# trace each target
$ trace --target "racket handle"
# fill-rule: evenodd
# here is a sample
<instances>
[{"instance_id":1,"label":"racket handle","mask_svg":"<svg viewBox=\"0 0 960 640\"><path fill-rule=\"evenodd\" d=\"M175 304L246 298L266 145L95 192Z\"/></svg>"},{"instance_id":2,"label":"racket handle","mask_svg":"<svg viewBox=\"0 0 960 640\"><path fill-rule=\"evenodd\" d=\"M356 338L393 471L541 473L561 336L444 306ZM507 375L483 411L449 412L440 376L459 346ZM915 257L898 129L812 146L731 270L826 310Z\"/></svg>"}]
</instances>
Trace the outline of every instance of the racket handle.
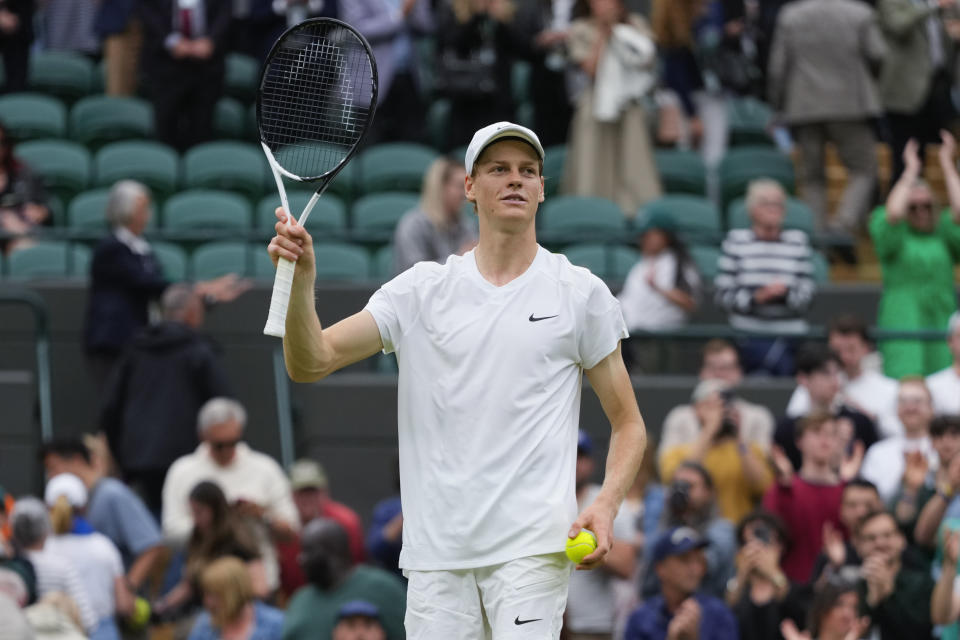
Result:
<instances>
[{"instance_id":1,"label":"racket handle","mask_svg":"<svg viewBox=\"0 0 960 640\"><path fill-rule=\"evenodd\" d=\"M285 323L290 297L295 267L295 263L281 257L278 261L267 320L263 333L267 335L283 338L285 334Z\"/></svg>"}]
</instances>

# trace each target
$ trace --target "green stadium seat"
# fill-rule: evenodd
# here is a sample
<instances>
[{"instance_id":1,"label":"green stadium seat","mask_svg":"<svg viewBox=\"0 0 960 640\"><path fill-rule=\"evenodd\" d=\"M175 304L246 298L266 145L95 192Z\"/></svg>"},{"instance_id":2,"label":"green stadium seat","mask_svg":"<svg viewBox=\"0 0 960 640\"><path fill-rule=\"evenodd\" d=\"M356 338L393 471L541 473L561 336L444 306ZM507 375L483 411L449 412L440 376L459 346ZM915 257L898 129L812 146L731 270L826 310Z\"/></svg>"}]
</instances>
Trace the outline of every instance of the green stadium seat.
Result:
<instances>
[{"instance_id":1,"label":"green stadium seat","mask_svg":"<svg viewBox=\"0 0 960 640\"><path fill-rule=\"evenodd\" d=\"M689 248L691 258L695 263L703 281L705 284L710 283L714 280L718 272L718 260L721 254L720 249L715 245L694 245Z\"/></svg>"},{"instance_id":2,"label":"green stadium seat","mask_svg":"<svg viewBox=\"0 0 960 640\"><path fill-rule=\"evenodd\" d=\"M533 128L535 125L535 110L532 102L528 101L516 104L515 113L516 122L529 128Z\"/></svg>"},{"instance_id":3,"label":"green stadium seat","mask_svg":"<svg viewBox=\"0 0 960 640\"><path fill-rule=\"evenodd\" d=\"M186 251L180 246L174 243L162 241L154 241L150 243L151 248L160 264L165 278L172 282L182 281L187 279L188 267L188 259Z\"/></svg>"},{"instance_id":4,"label":"green stadium seat","mask_svg":"<svg viewBox=\"0 0 960 640\"><path fill-rule=\"evenodd\" d=\"M269 175L266 159L262 150L253 144L229 141L222 141L198 145L187 151L183 158L184 185L188 188L222 189L236 191L242 193L252 202L258 202L264 192L264 178Z\"/></svg>"},{"instance_id":5,"label":"green stadium seat","mask_svg":"<svg viewBox=\"0 0 960 640\"><path fill-rule=\"evenodd\" d=\"M41 241L31 246L16 250L7 257L7 277L21 279L73 277L84 277L88 275L92 251L83 245L57 241Z\"/></svg>"},{"instance_id":6,"label":"green stadium seat","mask_svg":"<svg viewBox=\"0 0 960 640\"><path fill-rule=\"evenodd\" d=\"M28 78L28 85L31 89L40 93L53 95L68 102L72 102L91 93L93 85L94 65L89 59L81 55L67 52L48 52L33 53L29 59Z\"/></svg>"},{"instance_id":7,"label":"green stadium seat","mask_svg":"<svg viewBox=\"0 0 960 640\"><path fill-rule=\"evenodd\" d=\"M544 189L545 195L549 197L558 193L564 176L564 170L567 152L567 147L564 145L555 145L545 149L545 157L543 171L543 175L545 179ZM463 154L459 158L462 160Z\"/></svg>"},{"instance_id":8,"label":"green stadium seat","mask_svg":"<svg viewBox=\"0 0 960 640\"><path fill-rule=\"evenodd\" d=\"M530 63L522 60L513 63L511 70L511 90L514 102L518 104L530 101L531 97L530 87L532 72L532 68Z\"/></svg>"},{"instance_id":9,"label":"green stadium seat","mask_svg":"<svg viewBox=\"0 0 960 640\"><path fill-rule=\"evenodd\" d=\"M231 53L226 56L225 94L244 103L250 103L254 100L259 82L260 74L260 65L256 59L242 54Z\"/></svg>"},{"instance_id":10,"label":"green stadium seat","mask_svg":"<svg viewBox=\"0 0 960 640\"><path fill-rule=\"evenodd\" d=\"M343 167L326 188L324 195L331 194L335 195L341 199L344 203L351 203L358 196L357 187L357 164L352 160ZM274 182L271 176L268 180L272 187ZM304 188L302 184L297 188Z\"/></svg>"},{"instance_id":11,"label":"green stadium seat","mask_svg":"<svg viewBox=\"0 0 960 640\"><path fill-rule=\"evenodd\" d=\"M601 278L609 280L622 281L640 258L639 252L631 247L588 243L567 246L562 253L575 265L587 268L595 275Z\"/></svg>"},{"instance_id":12,"label":"green stadium seat","mask_svg":"<svg viewBox=\"0 0 960 640\"><path fill-rule=\"evenodd\" d=\"M360 240L378 242L389 241L392 237L395 226L399 220L404 214L418 205L419 201L419 195L414 193L400 192L387 192L368 195L358 199L352 207L352 229L354 237Z\"/></svg>"},{"instance_id":13,"label":"green stadium seat","mask_svg":"<svg viewBox=\"0 0 960 640\"><path fill-rule=\"evenodd\" d=\"M721 161L718 170L721 195L721 207L725 209L731 201L738 197L744 196L751 181L762 178L773 179L780 183L788 193L793 193L795 182L793 164L789 158L774 148L753 146L730 149Z\"/></svg>"},{"instance_id":14,"label":"green stadium seat","mask_svg":"<svg viewBox=\"0 0 960 640\"><path fill-rule=\"evenodd\" d=\"M154 114L152 105L143 98L106 96L101 95L83 98L73 106L70 112L70 137L90 147L98 147L110 142L133 139L144 139L152 137L154 132Z\"/></svg>"},{"instance_id":15,"label":"green stadium seat","mask_svg":"<svg viewBox=\"0 0 960 640\"><path fill-rule=\"evenodd\" d=\"M156 200L162 202L177 190L179 180L180 158L175 150L161 143L149 141L127 141L112 143L100 149L94 157L95 184L99 186L109 186L122 179L133 179L141 182L151 189Z\"/></svg>"},{"instance_id":16,"label":"green stadium seat","mask_svg":"<svg viewBox=\"0 0 960 640\"><path fill-rule=\"evenodd\" d=\"M306 225L307 230L318 240L318 234L343 234L347 228L347 213L345 205L337 196L330 194L324 194L319 199L307 220ZM275 209L281 205L279 195L268 195L261 200L257 207L257 228L272 232L276 224ZM313 195L314 191L289 191L288 200L294 216L299 217L306 205Z\"/></svg>"},{"instance_id":17,"label":"green stadium seat","mask_svg":"<svg viewBox=\"0 0 960 640\"><path fill-rule=\"evenodd\" d=\"M447 146L447 136L451 114L451 104L450 100L441 98L433 101L428 108L426 116L426 126L428 139L434 148L439 149L445 149Z\"/></svg>"},{"instance_id":18,"label":"green stadium seat","mask_svg":"<svg viewBox=\"0 0 960 640\"><path fill-rule=\"evenodd\" d=\"M606 240L621 241L627 236L627 222L618 205L604 198L566 195L546 199L537 215L539 228L538 236L548 242Z\"/></svg>"},{"instance_id":19,"label":"green stadium seat","mask_svg":"<svg viewBox=\"0 0 960 640\"><path fill-rule=\"evenodd\" d=\"M438 155L434 149L422 145L409 143L387 143L366 148L357 159L360 193L367 194L388 191L421 191L424 174Z\"/></svg>"},{"instance_id":20,"label":"green stadium seat","mask_svg":"<svg viewBox=\"0 0 960 640\"><path fill-rule=\"evenodd\" d=\"M245 111L241 103L233 98L225 97L218 101L215 108L213 125L215 136L219 138L242 139L250 140L249 132L247 125Z\"/></svg>"},{"instance_id":21,"label":"green stadium seat","mask_svg":"<svg viewBox=\"0 0 960 640\"><path fill-rule=\"evenodd\" d=\"M828 283L830 280L830 265L825 255L820 250L815 250L812 252L813 272L813 279L818 284Z\"/></svg>"},{"instance_id":22,"label":"green stadium seat","mask_svg":"<svg viewBox=\"0 0 960 640\"><path fill-rule=\"evenodd\" d=\"M163 208L162 225L165 230L189 233L195 231L220 231L225 235L233 233L245 232L251 229L252 213L249 203L242 197L234 193L210 190L197 189L179 193L168 199Z\"/></svg>"},{"instance_id":23,"label":"green stadium seat","mask_svg":"<svg viewBox=\"0 0 960 640\"><path fill-rule=\"evenodd\" d=\"M641 209L634 224L641 229L645 220L652 216L672 218L676 226L676 234L690 244L719 242L722 234L719 213L710 201L705 198L689 195L668 195L647 203Z\"/></svg>"},{"instance_id":24,"label":"green stadium seat","mask_svg":"<svg viewBox=\"0 0 960 640\"><path fill-rule=\"evenodd\" d=\"M394 251L392 245L385 245L377 250L374 255L373 264L373 274L375 278L383 282L390 280L396 275L394 272Z\"/></svg>"},{"instance_id":25,"label":"green stadium seat","mask_svg":"<svg viewBox=\"0 0 960 640\"><path fill-rule=\"evenodd\" d=\"M706 186L707 174L705 165L700 155L696 152L684 150L657 150L654 155L656 164L661 180L664 192L668 194L688 194L702 196L706 196Z\"/></svg>"},{"instance_id":26,"label":"green stadium seat","mask_svg":"<svg viewBox=\"0 0 960 640\"><path fill-rule=\"evenodd\" d=\"M70 202L67 213L67 223L70 229L77 231L104 232L109 229L105 216L105 210L109 195L109 189L105 188L85 191L79 194Z\"/></svg>"},{"instance_id":27,"label":"green stadium seat","mask_svg":"<svg viewBox=\"0 0 960 640\"><path fill-rule=\"evenodd\" d=\"M197 280L205 280L215 278L232 273L242 276L250 276L255 274L255 262L254 253L246 242L232 241L218 241L203 244L194 251L191 257L191 276Z\"/></svg>"},{"instance_id":28,"label":"green stadium seat","mask_svg":"<svg viewBox=\"0 0 960 640\"><path fill-rule=\"evenodd\" d=\"M728 104L728 108L730 131L730 144L734 146L755 145L773 145L773 141L768 131L773 115L771 108L765 103L752 97L743 97L730 100Z\"/></svg>"},{"instance_id":29,"label":"green stadium seat","mask_svg":"<svg viewBox=\"0 0 960 640\"><path fill-rule=\"evenodd\" d=\"M0 97L0 118L16 142L39 138L61 138L66 135L67 121L67 112L62 102L55 97L34 93L15 93Z\"/></svg>"},{"instance_id":30,"label":"green stadium seat","mask_svg":"<svg viewBox=\"0 0 960 640\"><path fill-rule=\"evenodd\" d=\"M788 196L784 221L784 228L802 230L812 237L815 233L815 216L811 209L802 201ZM742 228L747 228L751 225L744 198L737 198L727 207L727 225L729 229Z\"/></svg>"},{"instance_id":31,"label":"green stadium seat","mask_svg":"<svg viewBox=\"0 0 960 640\"><path fill-rule=\"evenodd\" d=\"M372 267L369 253L364 248L347 243L337 242L317 242L314 247L316 270L318 280L344 281L362 281L371 279Z\"/></svg>"},{"instance_id":32,"label":"green stadium seat","mask_svg":"<svg viewBox=\"0 0 960 640\"><path fill-rule=\"evenodd\" d=\"M52 220L54 226L58 227L62 227L66 225L67 218L66 213L66 209L61 198L55 194L47 194L46 204L50 212Z\"/></svg>"},{"instance_id":33,"label":"green stadium seat","mask_svg":"<svg viewBox=\"0 0 960 640\"><path fill-rule=\"evenodd\" d=\"M60 197L62 201L69 201L75 195L89 186L91 175L91 160L89 151L84 147L76 143L63 140L46 139L27 142L16 146L15 155L28 164L35 174L39 176L48 190Z\"/></svg>"}]
</instances>

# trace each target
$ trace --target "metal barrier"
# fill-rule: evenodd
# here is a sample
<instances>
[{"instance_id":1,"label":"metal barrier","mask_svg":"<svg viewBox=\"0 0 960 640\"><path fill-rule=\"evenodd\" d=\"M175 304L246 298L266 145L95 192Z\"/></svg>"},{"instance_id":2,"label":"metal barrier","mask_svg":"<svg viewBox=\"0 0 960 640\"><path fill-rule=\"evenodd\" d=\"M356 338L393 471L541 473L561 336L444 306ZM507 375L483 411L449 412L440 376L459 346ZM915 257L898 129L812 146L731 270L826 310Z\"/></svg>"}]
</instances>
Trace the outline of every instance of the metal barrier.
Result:
<instances>
[{"instance_id":1,"label":"metal barrier","mask_svg":"<svg viewBox=\"0 0 960 640\"><path fill-rule=\"evenodd\" d=\"M33 312L35 333L34 335L36 364L37 387L41 434L42 441L46 442L53 438L53 429L51 391L51 382L49 348L49 327L47 306L41 296L35 292L25 288L16 288L7 286L0 288L0 304L16 304L26 306Z\"/></svg>"}]
</instances>

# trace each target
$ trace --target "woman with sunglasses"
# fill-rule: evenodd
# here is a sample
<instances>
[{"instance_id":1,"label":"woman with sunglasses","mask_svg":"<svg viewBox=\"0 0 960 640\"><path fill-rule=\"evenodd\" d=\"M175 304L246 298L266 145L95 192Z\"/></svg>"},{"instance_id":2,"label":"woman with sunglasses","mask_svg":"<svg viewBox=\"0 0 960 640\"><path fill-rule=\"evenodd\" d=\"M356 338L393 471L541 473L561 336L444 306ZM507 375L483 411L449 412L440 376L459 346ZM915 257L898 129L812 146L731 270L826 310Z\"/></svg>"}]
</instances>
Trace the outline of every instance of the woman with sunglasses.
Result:
<instances>
[{"instance_id":1,"label":"woman with sunglasses","mask_svg":"<svg viewBox=\"0 0 960 640\"><path fill-rule=\"evenodd\" d=\"M956 142L950 133L941 130L942 143L939 158L949 197L949 210L941 212L930 188L921 178L922 167L917 140L910 139L903 152L905 169L891 191L885 206L875 211L870 222L870 231L883 272L883 291L876 325L884 330L945 330L950 316L957 308L953 267L960 262L960 180L955 159ZM952 358L944 340L898 340L883 340L879 346L883 356L885 373L896 380L907 375L927 375L951 365Z\"/></svg>"}]
</instances>

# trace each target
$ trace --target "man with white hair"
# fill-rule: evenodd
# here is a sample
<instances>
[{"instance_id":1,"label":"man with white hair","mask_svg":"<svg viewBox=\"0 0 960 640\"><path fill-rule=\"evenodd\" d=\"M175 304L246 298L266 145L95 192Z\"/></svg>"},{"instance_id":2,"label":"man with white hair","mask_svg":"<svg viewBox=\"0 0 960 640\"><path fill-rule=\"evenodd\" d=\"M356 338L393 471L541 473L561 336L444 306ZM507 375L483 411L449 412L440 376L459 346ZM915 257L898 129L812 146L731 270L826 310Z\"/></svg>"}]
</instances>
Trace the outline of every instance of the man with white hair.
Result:
<instances>
[{"instance_id":1,"label":"man with white hair","mask_svg":"<svg viewBox=\"0 0 960 640\"><path fill-rule=\"evenodd\" d=\"M184 542L192 532L193 522L188 497L192 489L201 481L212 481L220 486L229 502L237 505L242 511L263 521L275 535L282 537L290 535L299 528L299 519L287 477L278 463L267 455L253 450L242 441L247 418L244 407L234 399L218 397L205 402L197 417L198 433L201 443L195 451L178 459L169 469L163 489L162 529L166 537L175 542Z\"/></svg>"},{"instance_id":2,"label":"man with white hair","mask_svg":"<svg viewBox=\"0 0 960 640\"><path fill-rule=\"evenodd\" d=\"M953 358L952 365L927 377L927 385L933 399L933 406L935 414L947 414L960 415L960 312L954 312L948 321L947 334L947 343Z\"/></svg>"},{"instance_id":3,"label":"man with white hair","mask_svg":"<svg viewBox=\"0 0 960 640\"><path fill-rule=\"evenodd\" d=\"M751 229L730 229L722 245L722 253L718 262L719 272L715 280L717 303L728 311L730 324L738 330L770 334L770 338L743 339L740 344L742 364L747 372L764 371L776 375L789 375L793 373L792 345L782 336L804 333L808 326L805 316L815 292L811 251L807 236L803 231L783 228L786 206L786 193L780 184L770 178L751 181L745 202L751 219Z\"/></svg>"}]
</instances>

